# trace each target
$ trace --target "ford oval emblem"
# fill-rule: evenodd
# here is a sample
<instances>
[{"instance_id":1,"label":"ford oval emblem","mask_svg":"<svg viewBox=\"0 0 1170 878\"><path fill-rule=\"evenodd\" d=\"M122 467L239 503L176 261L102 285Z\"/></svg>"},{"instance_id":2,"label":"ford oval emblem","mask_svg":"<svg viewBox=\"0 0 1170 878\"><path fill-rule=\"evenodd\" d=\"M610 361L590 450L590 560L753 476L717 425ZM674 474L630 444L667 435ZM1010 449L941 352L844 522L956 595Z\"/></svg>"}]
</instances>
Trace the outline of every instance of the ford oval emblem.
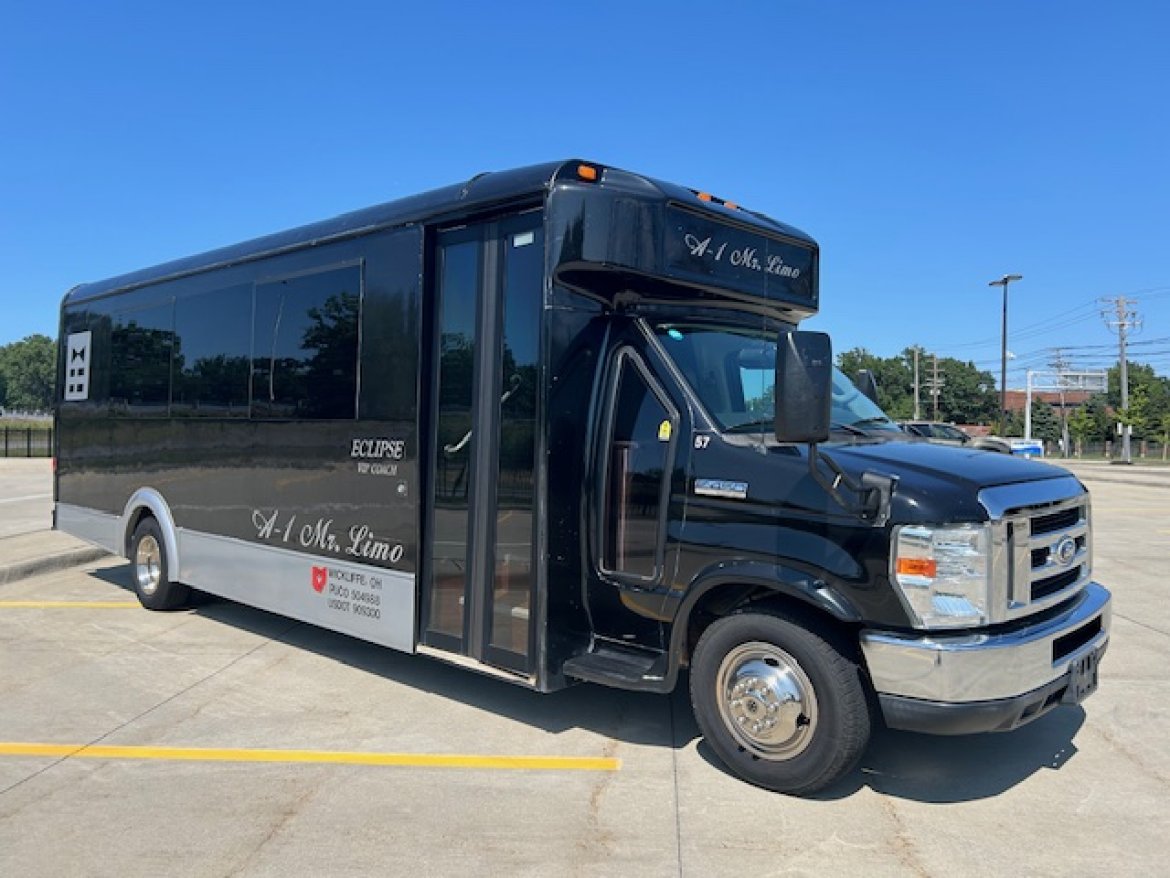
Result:
<instances>
[{"instance_id":1,"label":"ford oval emblem","mask_svg":"<svg viewBox=\"0 0 1170 878\"><path fill-rule=\"evenodd\" d=\"M1066 535L1058 541L1051 551L1051 556L1060 566L1065 567L1069 566L1075 558L1077 551L1076 541L1073 537Z\"/></svg>"}]
</instances>

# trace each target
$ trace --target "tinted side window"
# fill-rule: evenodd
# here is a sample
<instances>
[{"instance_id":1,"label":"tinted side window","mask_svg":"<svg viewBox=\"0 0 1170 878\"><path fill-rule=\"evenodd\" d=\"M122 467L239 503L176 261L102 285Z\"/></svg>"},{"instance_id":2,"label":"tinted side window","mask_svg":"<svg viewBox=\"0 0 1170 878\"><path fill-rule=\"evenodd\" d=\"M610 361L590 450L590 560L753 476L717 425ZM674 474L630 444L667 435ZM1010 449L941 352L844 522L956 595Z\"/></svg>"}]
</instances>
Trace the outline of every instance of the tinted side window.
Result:
<instances>
[{"instance_id":1,"label":"tinted side window","mask_svg":"<svg viewBox=\"0 0 1170 878\"><path fill-rule=\"evenodd\" d=\"M664 501L673 444L678 425L678 418L654 389L632 354L620 358L616 394L611 419L603 513L602 565L605 569L642 579L653 579L658 576L663 543L665 518L660 514Z\"/></svg>"},{"instance_id":2,"label":"tinted side window","mask_svg":"<svg viewBox=\"0 0 1170 878\"><path fill-rule=\"evenodd\" d=\"M356 415L358 328L361 304L361 269L356 265L262 283L256 286L252 346L252 413L254 417L284 418L351 419Z\"/></svg>"},{"instance_id":3,"label":"tinted side window","mask_svg":"<svg viewBox=\"0 0 1170 878\"><path fill-rule=\"evenodd\" d=\"M173 351L173 299L163 303L112 313L110 327L110 355L109 401L113 413L165 416L169 414L171 372Z\"/></svg>"},{"instance_id":4,"label":"tinted side window","mask_svg":"<svg viewBox=\"0 0 1170 878\"><path fill-rule=\"evenodd\" d=\"M359 414L362 419L398 419L414 422L417 412L417 383L420 337L420 316L419 311L422 262L422 233L420 228L412 228L371 239L363 266L360 403Z\"/></svg>"},{"instance_id":5,"label":"tinted side window","mask_svg":"<svg viewBox=\"0 0 1170 878\"><path fill-rule=\"evenodd\" d=\"M175 306L175 347L172 413L177 416L247 417L252 310L252 286L244 284L178 299Z\"/></svg>"}]
</instances>

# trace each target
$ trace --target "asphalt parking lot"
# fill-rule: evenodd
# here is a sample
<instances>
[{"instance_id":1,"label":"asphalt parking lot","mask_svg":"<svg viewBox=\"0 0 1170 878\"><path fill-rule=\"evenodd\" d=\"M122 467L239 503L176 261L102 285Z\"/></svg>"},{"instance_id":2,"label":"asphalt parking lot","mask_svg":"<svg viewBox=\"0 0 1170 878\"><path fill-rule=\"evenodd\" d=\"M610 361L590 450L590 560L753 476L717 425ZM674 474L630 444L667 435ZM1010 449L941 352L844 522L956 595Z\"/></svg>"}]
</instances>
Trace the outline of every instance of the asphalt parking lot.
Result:
<instances>
[{"instance_id":1,"label":"asphalt parking lot","mask_svg":"<svg viewBox=\"0 0 1170 878\"><path fill-rule=\"evenodd\" d=\"M699 737L683 690L669 698L584 686L542 696L421 657L404 655L221 600L171 614L137 609L125 561L113 558L0 583L0 876L475 875L1135 875L1166 874L1170 842L1170 609L1163 582L1170 545L1170 471L1083 465L1074 468L1094 493L1096 577L1115 591L1114 629L1098 692L1081 707L1062 708L1011 734L947 738L881 731L853 776L818 798L800 800L756 790L723 772ZM40 539L56 552L58 535L44 533L49 499L34 509L0 501L0 568L20 540ZM30 476L0 464L0 499L49 493L47 461ZM36 528L9 519L26 515Z\"/></svg>"}]
</instances>

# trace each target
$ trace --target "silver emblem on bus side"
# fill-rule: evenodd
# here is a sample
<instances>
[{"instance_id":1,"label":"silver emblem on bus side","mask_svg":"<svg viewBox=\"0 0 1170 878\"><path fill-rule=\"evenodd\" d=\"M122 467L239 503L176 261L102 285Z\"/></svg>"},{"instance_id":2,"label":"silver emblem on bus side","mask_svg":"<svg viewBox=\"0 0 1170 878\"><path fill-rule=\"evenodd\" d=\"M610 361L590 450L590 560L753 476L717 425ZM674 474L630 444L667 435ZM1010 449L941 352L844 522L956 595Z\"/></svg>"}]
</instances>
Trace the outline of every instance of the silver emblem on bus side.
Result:
<instances>
[{"instance_id":1,"label":"silver emblem on bus side","mask_svg":"<svg viewBox=\"0 0 1170 878\"><path fill-rule=\"evenodd\" d=\"M744 482L716 479L696 479L694 485L694 491L696 495L733 499L747 499L748 493L748 483Z\"/></svg>"}]
</instances>

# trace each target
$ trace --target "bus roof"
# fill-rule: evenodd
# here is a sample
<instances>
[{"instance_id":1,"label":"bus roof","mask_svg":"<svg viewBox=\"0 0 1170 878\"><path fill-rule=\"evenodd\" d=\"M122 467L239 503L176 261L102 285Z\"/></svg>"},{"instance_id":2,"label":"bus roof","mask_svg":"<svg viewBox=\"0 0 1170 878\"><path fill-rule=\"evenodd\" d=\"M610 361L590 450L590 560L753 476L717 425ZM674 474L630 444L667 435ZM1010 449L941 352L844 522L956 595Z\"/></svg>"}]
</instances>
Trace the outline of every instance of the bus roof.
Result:
<instances>
[{"instance_id":1,"label":"bus roof","mask_svg":"<svg viewBox=\"0 0 1170 878\"><path fill-rule=\"evenodd\" d=\"M595 163L575 159L534 165L510 170L481 173L462 183L450 185L344 214L331 218L91 283L79 284L65 295L63 306L171 279L246 262L283 252L351 237L380 229L439 219L455 219L477 213L490 206L524 202L544 196L557 182L581 182L576 170L584 164L603 171L600 186L607 188L655 189L662 197L706 211L712 209L710 196L701 196L694 190ZM736 208L737 221L816 246L808 234L760 213Z\"/></svg>"}]
</instances>

